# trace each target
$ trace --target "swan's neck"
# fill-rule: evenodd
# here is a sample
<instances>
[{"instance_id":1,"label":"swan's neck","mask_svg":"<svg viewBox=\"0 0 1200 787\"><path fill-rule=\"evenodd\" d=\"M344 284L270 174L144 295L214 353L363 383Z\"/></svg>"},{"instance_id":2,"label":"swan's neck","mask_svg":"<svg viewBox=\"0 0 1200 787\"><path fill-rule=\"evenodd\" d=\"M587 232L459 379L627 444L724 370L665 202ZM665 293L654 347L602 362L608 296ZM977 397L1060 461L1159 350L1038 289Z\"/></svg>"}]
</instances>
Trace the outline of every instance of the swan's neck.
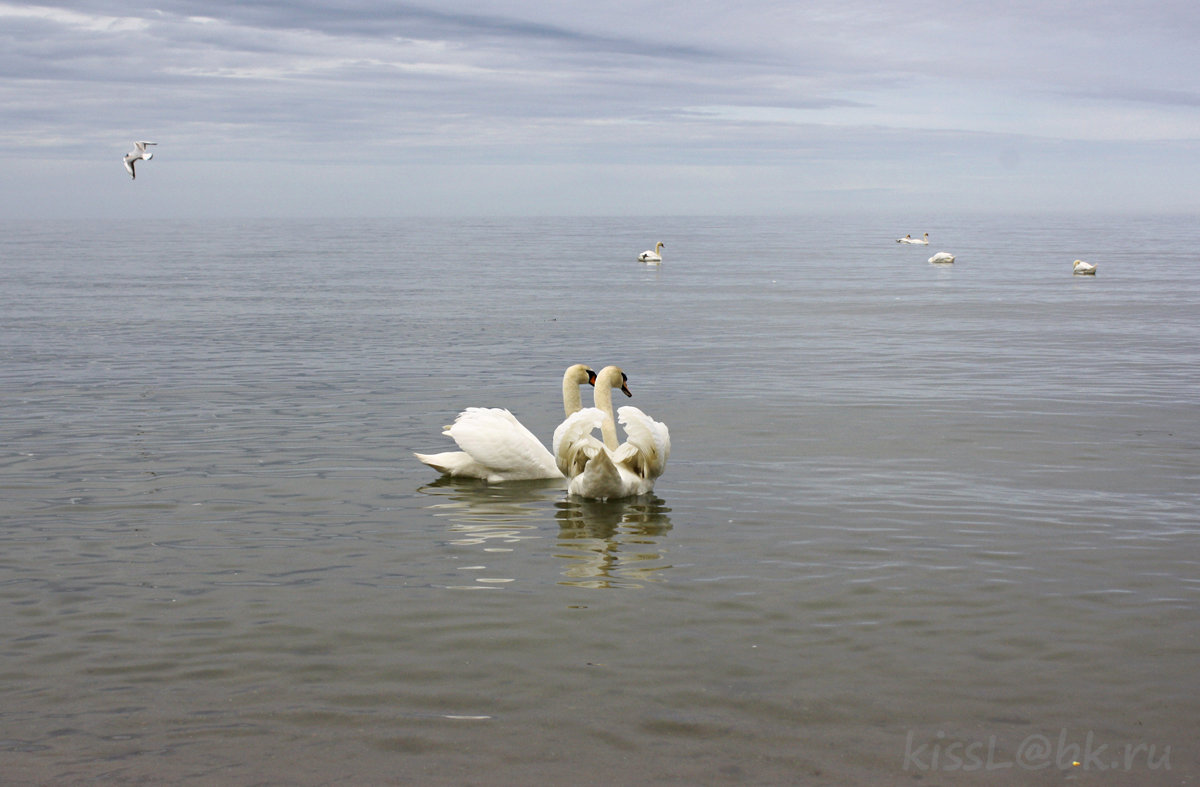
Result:
<instances>
[{"instance_id":1,"label":"swan's neck","mask_svg":"<svg viewBox=\"0 0 1200 787\"><path fill-rule=\"evenodd\" d=\"M563 402L565 414L568 417L582 408L580 388L580 384L576 382L569 376L564 376L562 386Z\"/></svg>"},{"instance_id":2,"label":"swan's neck","mask_svg":"<svg viewBox=\"0 0 1200 787\"><path fill-rule=\"evenodd\" d=\"M604 445L611 451L617 450L618 446L612 399L613 386L597 381L594 394L595 407L603 412L604 418L601 429Z\"/></svg>"}]
</instances>

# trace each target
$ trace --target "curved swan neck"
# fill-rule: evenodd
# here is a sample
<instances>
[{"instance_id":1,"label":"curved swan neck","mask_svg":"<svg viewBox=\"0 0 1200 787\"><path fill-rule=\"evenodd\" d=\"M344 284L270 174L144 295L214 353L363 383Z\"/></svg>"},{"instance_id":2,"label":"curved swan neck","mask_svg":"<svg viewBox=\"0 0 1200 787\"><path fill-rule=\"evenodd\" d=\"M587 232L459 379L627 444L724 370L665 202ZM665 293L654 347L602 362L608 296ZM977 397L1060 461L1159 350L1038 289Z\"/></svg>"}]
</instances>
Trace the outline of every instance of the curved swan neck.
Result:
<instances>
[{"instance_id":1,"label":"curved swan neck","mask_svg":"<svg viewBox=\"0 0 1200 787\"><path fill-rule=\"evenodd\" d=\"M595 407L603 412L604 417L601 427L601 431L604 444L611 451L615 451L618 447L612 399L612 385L602 384L598 381L594 395Z\"/></svg>"},{"instance_id":2,"label":"curved swan neck","mask_svg":"<svg viewBox=\"0 0 1200 787\"><path fill-rule=\"evenodd\" d=\"M582 409L580 387L585 384L595 384L598 375L585 364L576 364L567 368L563 375L562 390L565 416L568 417Z\"/></svg>"},{"instance_id":3,"label":"curved swan neck","mask_svg":"<svg viewBox=\"0 0 1200 787\"><path fill-rule=\"evenodd\" d=\"M616 451L619 445L616 430L612 394L614 388L621 388L627 390L623 371L618 367L610 366L604 368L600 373L595 383L594 402L597 409L601 410L604 415L604 419L601 425L601 430L604 444L611 451Z\"/></svg>"},{"instance_id":4,"label":"curved swan neck","mask_svg":"<svg viewBox=\"0 0 1200 787\"><path fill-rule=\"evenodd\" d=\"M563 400L565 415L569 416L582 409L582 403L580 389L580 385L574 378L568 369L568 373L563 377L562 388Z\"/></svg>"}]
</instances>

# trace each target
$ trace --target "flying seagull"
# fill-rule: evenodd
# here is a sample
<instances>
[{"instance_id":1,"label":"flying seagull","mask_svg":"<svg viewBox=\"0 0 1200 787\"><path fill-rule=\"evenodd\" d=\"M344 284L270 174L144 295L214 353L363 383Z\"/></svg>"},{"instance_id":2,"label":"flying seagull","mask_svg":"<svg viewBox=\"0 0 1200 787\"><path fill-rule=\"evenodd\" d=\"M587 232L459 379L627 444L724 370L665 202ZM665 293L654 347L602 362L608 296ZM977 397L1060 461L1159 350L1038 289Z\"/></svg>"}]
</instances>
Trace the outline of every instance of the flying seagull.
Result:
<instances>
[{"instance_id":1,"label":"flying seagull","mask_svg":"<svg viewBox=\"0 0 1200 787\"><path fill-rule=\"evenodd\" d=\"M135 150L131 151L124 156L124 164L131 177L136 179L134 164L137 160L150 160L153 154L145 148L149 145L156 145L156 142L142 141L134 142Z\"/></svg>"}]
</instances>

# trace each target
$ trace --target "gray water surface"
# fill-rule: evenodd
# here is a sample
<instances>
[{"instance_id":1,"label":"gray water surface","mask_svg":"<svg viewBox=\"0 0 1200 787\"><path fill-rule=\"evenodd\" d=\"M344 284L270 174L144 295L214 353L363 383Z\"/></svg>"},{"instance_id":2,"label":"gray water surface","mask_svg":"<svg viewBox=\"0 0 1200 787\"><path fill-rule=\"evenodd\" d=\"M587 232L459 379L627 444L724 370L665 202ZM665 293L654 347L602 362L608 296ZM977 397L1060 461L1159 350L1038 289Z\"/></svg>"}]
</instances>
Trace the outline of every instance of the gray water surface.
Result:
<instances>
[{"instance_id":1,"label":"gray water surface","mask_svg":"<svg viewBox=\"0 0 1200 787\"><path fill-rule=\"evenodd\" d=\"M907 226L883 218L537 219L5 225L0 255L0 782L50 784L704 784L1057 783L1184 784L1197 780L1200 555L1200 225L1191 217L1007 217ZM638 406L670 427L674 450L652 496L609 504L569 499L558 482L499 485L441 481L411 453L452 449L440 430L466 405L507 407L547 443L561 415L559 377L570 363L623 366ZM893 238L929 231L930 247L897 245ZM1076 257L1099 264L1096 277L1071 276ZM662 267L634 261L662 239ZM925 262L942 249L959 256L952 267Z\"/></svg>"}]
</instances>

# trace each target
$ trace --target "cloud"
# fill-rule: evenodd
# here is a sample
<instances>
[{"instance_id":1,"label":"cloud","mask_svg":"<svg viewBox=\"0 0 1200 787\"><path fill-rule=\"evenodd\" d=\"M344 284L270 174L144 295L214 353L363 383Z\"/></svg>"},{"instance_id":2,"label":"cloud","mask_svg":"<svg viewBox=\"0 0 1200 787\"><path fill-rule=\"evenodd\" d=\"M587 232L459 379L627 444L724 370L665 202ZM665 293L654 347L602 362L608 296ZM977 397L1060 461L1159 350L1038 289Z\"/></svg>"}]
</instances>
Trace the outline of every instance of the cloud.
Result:
<instances>
[{"instance_id":1,"label":"cloud","mask_svg":"<svg viewBox=\"0 0 1200 787\"><path fill-rule=\"evenodd\" d=\"M1090 143L1163 144L1187 160L1200 133L1200 59L1194 51L1200 16L1189 4L1115 2L984 6L929 0L891 2L750 0L736 7L716 2L565 4L542 8L514 0L397 4L358 0L342 4L168 0L149 10L98 0L67 4L9 2L0 3L0 161L34 158L92 161L142 135L162 138L158 161L274 161L273 178L291 167L622 166L817 168L836 180L839 164L854 192L886 193L888 183L870 183L861 161L895 162L899 173L929 172L931 146L986 168L995 164L997 147L1023 151L1018 160L1032 163L1061 141L1081 143L1073 158L1100 151ZM1000 180L993 184L1017 194L1025 184Z\"/></svg>"}]
</instances>

